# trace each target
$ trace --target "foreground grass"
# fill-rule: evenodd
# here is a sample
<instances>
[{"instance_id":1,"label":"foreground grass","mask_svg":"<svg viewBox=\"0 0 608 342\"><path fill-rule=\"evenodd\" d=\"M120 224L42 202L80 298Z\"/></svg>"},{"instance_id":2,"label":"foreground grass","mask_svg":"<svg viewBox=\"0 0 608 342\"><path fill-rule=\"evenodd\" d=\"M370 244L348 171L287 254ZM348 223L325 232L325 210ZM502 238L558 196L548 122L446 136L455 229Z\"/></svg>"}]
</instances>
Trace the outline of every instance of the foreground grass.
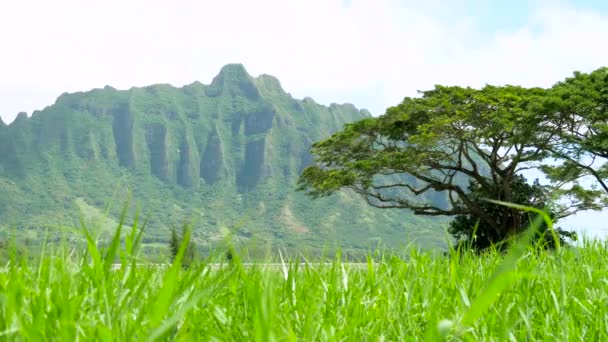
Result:
<instances>
[{"instance_id":1,"label":"foreground grass","mask_svg":"<svg viewBox=\"0 0 608 342\"><path fill-rule=\"evenodd\" d=\"M44 252L46 256L37 264L12 261L0 267L0 340L126 340L209 340L276 341L315 340L327 341L434 340L572 340L589 341L608 340L608 247L605 243L587 242L580 248L565 248L555 252L537 252L529 248L518 251L516 263L505 269L510 257L491 253L482 257L468 254L439 257L412 250L408 260L390 256L376 256L375 261L360 265L342 263L338 258L333 263L309 265L286 261L277 267L270 269L259 266L243 266L236 257L234 263L220 267L202 264L183 270L178 257L174 264L165 268L138 266L130 255L134 250L134 241L127 239L126 248L113 244L103 253L90 243L88 256L74 258L64 250ZM116 252L121 255L122 267L113 270L111 263Z\"/></svg>"}]
</instances>

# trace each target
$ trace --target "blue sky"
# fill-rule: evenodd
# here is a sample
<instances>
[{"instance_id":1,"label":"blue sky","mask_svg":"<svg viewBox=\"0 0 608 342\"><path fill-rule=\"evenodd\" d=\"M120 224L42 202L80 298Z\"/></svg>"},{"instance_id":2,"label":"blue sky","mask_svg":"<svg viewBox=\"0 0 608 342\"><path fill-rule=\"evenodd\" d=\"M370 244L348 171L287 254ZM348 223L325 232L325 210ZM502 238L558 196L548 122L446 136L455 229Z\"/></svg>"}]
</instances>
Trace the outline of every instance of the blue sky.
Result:
<instances>
[{"instance_id":1,"label":"blue sky","mask_svg":"<svg viewBox=\"0 0 608 342\"><path fill-rule=\"evenodd\" d=\"M606 13L608 10L608 2L601 0L548 0L544 1L534 0L495 0L491 1L483 0L456 0L448 2L446 1L435 2L438 4L430 10L441 15L442 19L447 19L451 18L456 20L460 17L470 17L475 21L479 29L489 33L504 30L515 30L525 25L536 10L550 7L569 8L573 9L594 11L600 13Z\"/></svg>"},{"instance_id":2,"label":"blue sky","mask_svg":"<svg viewBox=\"0 0 608 342\"><path fill-rule=\"evenodd\" d=\"M120 89L159 83L168 83L179 86L198 81L209 83L225 63L242 62L252 75L270 74L278 77L286 91L298 98L309 96L321 103L348 102L370 110L374 115L382 114L386 108L437 84L480 87L487 83L547 87L568 76L575 70L590 71L608 64L608 1L592 0L511 0L493 1L471 0L225 0L221 1L199 0L106 0L94 1L68 0L0 1L0 115L5 122L11 122L19 111L30 113L51 104L61 93L81 91L110 85ZM576 224L601 228L601 222L608 222L608 213L597 216L589 215L576 217Z\"/></svg>"}]
</instances>

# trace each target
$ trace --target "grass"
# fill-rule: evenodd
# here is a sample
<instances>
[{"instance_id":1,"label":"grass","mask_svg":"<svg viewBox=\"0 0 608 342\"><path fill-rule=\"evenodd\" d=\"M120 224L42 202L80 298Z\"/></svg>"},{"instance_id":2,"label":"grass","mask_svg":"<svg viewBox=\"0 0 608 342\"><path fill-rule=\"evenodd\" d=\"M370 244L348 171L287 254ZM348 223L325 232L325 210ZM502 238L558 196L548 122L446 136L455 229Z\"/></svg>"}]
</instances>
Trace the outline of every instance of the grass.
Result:
<instances>
[{"instance_id":1,"label":"grass","mask_svg":"<svg viewBox=\"0 0 608 342\"><path fill-rule=\"evenodd\" d=\"M343 263L340 256L325 264L286 260L278 253L279 267L268 268L263 263L244 266L236 255L231 264L220 265L201 263L185 269L180 265L185 250L180 250L174 263L166 267L138 266L137 250L143 231L137 221L123 233L124 241L118 240L124 223L122 219L115 236L104 249L99 249L89 231L82 227L87 242L85 255L79 255L67 248L45 246L40 260L35 262L16 257L0 267L0 340L114 341L118 340L239 341L314 341L465 340L469 341L490 340L532 341L537 340L595 341L608 339L608 242L585 241L581 247L544 251L529 245L524 237L505 255L495 252L479 255L451 251L450 256L439 256L413 248L405 258L380 254L370 255L364 264ZM118 270L111 266L117 254L122 262Z\"/></svg>"}]
</instances>

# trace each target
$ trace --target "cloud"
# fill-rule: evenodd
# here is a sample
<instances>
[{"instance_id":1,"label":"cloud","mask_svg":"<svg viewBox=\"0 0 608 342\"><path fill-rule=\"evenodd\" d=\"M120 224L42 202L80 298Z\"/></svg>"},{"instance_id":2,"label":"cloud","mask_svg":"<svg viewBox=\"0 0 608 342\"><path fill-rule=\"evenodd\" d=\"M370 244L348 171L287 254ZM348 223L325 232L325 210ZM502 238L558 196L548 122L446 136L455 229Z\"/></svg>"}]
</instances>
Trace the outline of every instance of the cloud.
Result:
<instances>
[{"instance_id":1,"label":"cloud","mask_svg":"<svg viewBox=\"0 0 608 342\"><path fill-rule=\"evenodd\" d=\"M436 84L452 84L480 86L485 83L548 86L577 70L589 71L602 65L608 55L608 45L602 43L608 35L608 17L564 5L540 4L532 9L527 23L520 27L484 32L473 15L445 17L445 1L434 1L421 5L413 1L321 0L294 1L276 0L240 1L133 1L109 0L95 2L71 0L44 1L23 0L0 3L0 115L9 122L18 111L31 111L51 104L56 96L66 91L77 91L110 85L123 89L155 83L169 83L179 86L198 80L208 84L224 63L242 62L251 74L269 73L278 77L286 90L298 97L310 96L321 102L351 102L380 114L385 108Z\"/></svg>"}]
</instances>

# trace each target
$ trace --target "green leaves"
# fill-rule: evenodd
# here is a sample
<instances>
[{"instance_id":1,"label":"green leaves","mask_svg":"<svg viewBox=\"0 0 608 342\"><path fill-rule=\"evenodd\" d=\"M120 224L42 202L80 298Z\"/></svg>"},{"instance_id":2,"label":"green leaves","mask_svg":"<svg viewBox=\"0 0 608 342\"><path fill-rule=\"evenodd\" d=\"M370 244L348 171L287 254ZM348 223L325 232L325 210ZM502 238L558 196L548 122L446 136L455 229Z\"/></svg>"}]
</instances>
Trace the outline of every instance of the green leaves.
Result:
<instances>
[{"instance_id":1,"label":"green leaves","mask_svg":"<svg viewBox=\"0 0 608 342\"><path fill-rule=\"evenodd\" d=\"M560 165L542 169L555 184L567 184L581 179L592 178L605 193L601 196L591 192L585 194L588 204L590 197L595 196L595 206L602 206L608 191L606 164L608 156L608 132L606 128L608 123L608 68L601 68L590 73L575 72L574 76L556 84L551 88L553 111L551 115L551 120L558 129L555 144L542 147L551 152L553 158L559 161Z\"/></svg>"},{"instance_id":2,"label":"green leaves","mask_svg":"<svg viewBox=\"0 0 608 342\"><path fill-rule=\"evenodd\" d=\"M553 184L542 188L548 191L544 205L550 206L557 219L582 210L602 208L606 202L604 195L592 187L583 187L580 178L593 175L608 194L608 186L601 181L608 173L604 161L597 165L584 160L590 153L597 157L604 153L608 157L608 81L605 68L590 75L580 74L551 89L488 85L480 89L437 85L434 89L422 92L419 98L406 98L399 105L389 108L383 116L367 119L345 126L343 130L314 145L312 150L316 164L305 169L300 178L300 188L315 197L326 196L343 188L352 189L374 207L408 209L419 215L467 215L479 221L482 235L492 230L492 243L497 243L513 232L522 232L526 226L515 209L501 207L493 211L475 199L468 186L470 181L486 198L509 202L524 201L515 194L519 175L526 170L538 169L546 173ZM580 131L588 121L587 133ZM553 163L550 158L562 160L560 164ZM584 96L587 89L591 94L589 99Z\"/></svg>"}]
</instances>

